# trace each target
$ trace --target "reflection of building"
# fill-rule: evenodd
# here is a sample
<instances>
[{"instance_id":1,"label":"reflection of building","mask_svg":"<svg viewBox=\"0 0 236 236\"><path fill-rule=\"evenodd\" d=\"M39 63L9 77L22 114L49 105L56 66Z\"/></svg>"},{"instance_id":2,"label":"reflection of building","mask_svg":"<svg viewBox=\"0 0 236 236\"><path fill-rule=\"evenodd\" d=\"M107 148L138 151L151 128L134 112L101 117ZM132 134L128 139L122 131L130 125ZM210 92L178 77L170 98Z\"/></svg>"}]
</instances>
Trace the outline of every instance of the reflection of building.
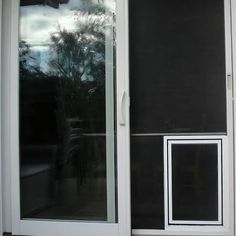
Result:
<instances>
[{"instance_id":1,"label":"reflection of building","mask_svg":"<svg viewBox=\"0 0 236 236\"><path fill-rule=\"evenodd\" d=\"M58 8L59 6L59 4L65 4L69 2L69 0L21 0L21 6L37 5L46 5L50 6L54 8Z\"/></svg>"}]
</instances>

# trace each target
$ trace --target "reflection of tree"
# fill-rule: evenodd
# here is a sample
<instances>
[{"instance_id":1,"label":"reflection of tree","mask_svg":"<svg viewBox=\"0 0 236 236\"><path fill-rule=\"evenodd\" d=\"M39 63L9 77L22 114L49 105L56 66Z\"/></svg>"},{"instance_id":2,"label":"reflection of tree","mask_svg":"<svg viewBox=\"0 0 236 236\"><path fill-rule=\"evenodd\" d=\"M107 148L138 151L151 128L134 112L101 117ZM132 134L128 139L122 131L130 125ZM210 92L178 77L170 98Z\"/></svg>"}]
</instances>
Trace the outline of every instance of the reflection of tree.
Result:
<instances>
[{"instance_id":1,"label":"reflection of tree","mask_svg":"<svg viewBox=\"0 0 236 236\"><path fill-rule=\"evenodd\" d=\"M61 77L75 81L100 81L104 79L105 44L105 30L108 22L108 18L105 14L105 8L99 5L95 5L85 12L81 11L76 11L75 16L77 23L77 31L72 32L59 28L58 32L54 33L51 37L52 44L51 49L55 56L50 62L51 69L52 73L55 73Z\"/></svg>"},{"instance_id":2,"label":"reflection of tree","mask_svg":"<svg viewBox=\"0 0 236 236\"><path fill-rule=\"evenodd\" d=\"M20 110L21 140L26 144L56 145L58 150L54 161L57 168L57 178L62 181L66 172L68 166L71 165L76 174L81 178L95 171L99 165L103 167L100 171L105 176L104 154L103 149L105 150L105 138L90 138L86 140L88 148L83 148L84 140L82 133L105 133L106 128L105 119L105 61L106 33L108 28L112 29L110 22L112 14L102 4L92 4L90 0L86 0L83 10L73 9L76 26L76 30L71 31L58 27L57 31L51 35L50 50L45 54L41 58L48 62L47 68L42 71L35 61L38 59L33 57L32 50L27 42L21 41L19 47L20 63L20 79L22 80L20 84ZM56 195L63 195L63 190ZM76 166L80 166L79 172ZM84 150L85 154L81 154ZM88 1L90 5L88 8Z\"/></svg>"},{"instance_id":3,"label":"reflection of tree","mask_svg":"<svg viewBox=\"0 0 236 236\"><path fill-rule=\"evenodd\" d=\"M67 116L72 117L78 116L86 120L99 120L103 122L105 121L105 54L105 47L106 33L107 29L111 27L110 22L112 14L103 4L93 4L85 10L74 10L74 16L76 23L76 29L72 32L65 29L58 28L58 31L51 35L51 44L50 49L53 57L50 61L50 73L61 78L59 93L65 93L65 99ZM94 130L94 128L92 123L90 123L90 129ZM106 124L102 124L103 128Z\"/></svg>"},{"instance_id":4,"label":"reflection of tree","mask_svg":"<svg viewBox=\"0 0 236 236\"><path fill-rule=\"evenodd\" d=\"M99 147L97 142L93 143L93 147L96 151L96 156L89 153L87 157L83 160L83 155L78 154L81 150L81 135L78 131L95 133L100 132L105 132L105 51L106 29L109 22L109 18L106 14L106 9L97 4L85 11L77 10L74 15L77 25L77 29L72 32L65 29L58 28L58 31L51 35L51 44L50 49L52 53L53 57L50 61L50 66L51 74L59 77L59 83L57 89L58 93L56 114L60 147L61 159L65 161L74 157L79 158L82 172L88 174L96 169L97 164L95 160L99 160ZM76 142L71 142L71 140L76 140ZM74 150L72 153L70 150Z\"/></svg>"},{"instance_id":5,"label":"reflection of tree","mask_svg":"<svg viewBox=\"0 0 236 236\"><path fill-rule=\"evenodd\" d=\"M80 119L89 121L90 125L90 129L95 129L91 121L100 122L99 126L104 127L105 125L105 53L106 33L108 28L112 29L111 24L112 20L112 12L103 4L87 3L86 7L79 9L75 9L71 11L75 20L76 26L76 30L70 31L59 26L57 31L51 35L50 50L47 57L48 63L48 71L41 72L40 67L34 64L36 59L32 57L30 45L23 41L20 42L20 79L40 79L53 80L57 79L57 86L58 96L64 94L63 101L60 98L56 103L58 107L58 101L64 102L66 117L79 117ZM113 33L111 29L110 33Z\"/></svg>"},{"instance_id":6,"label":"reflection of tree","mask_svg":"<svg viewBox=\"0 0 236 236\"><path fill-rule=\"evenodd\" d=\"M20 79L24 79L41 78L45 78L46 76L40 69L38 66L34 65L36 60L31 54L31 52L30 45L25 41L20 41L19 44L19 63L20 75Z\"/></svg>"}]
</instances>

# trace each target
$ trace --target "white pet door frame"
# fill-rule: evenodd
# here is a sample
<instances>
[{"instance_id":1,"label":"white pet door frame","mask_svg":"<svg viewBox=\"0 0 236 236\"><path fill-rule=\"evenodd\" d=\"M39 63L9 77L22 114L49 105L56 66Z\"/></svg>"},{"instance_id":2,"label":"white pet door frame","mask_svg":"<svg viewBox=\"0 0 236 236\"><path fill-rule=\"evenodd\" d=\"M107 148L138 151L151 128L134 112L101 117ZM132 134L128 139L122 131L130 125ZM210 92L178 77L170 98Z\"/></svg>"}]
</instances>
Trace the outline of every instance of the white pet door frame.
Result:
<instances>
[{"instance_id":1,"label":"white pet door frame","mask_svg":"<svg viewBox=\"0 0 236 236\"><path fill-rule=\"evenodd\" d=\"M180 227L184 227L187 229L192 230L197 227L198 229L203 228L216 228L216 230L218 226L220 231L229 224L230 200L229 182L230 184L229 163L227 136L215 136L166 136L164 140L164 151L165 185L165 195L167 200L165 206L166 224L166 228L170 230L173 229L177 230ZM176 150L180 150L179 155L183 154L182 150L189 146L195 147L199 148L211 147L214 154L212 152L214 162L215 172L217 176L216 180L217 184L216 183L217 192L215 192L217 200L216 206L217 210L217 216L214 220L208 221L210 220L191 220L182 218L180 219L175 219L173 211L173 185L174 177L173 172L174 164L179 169L182 163L177 163L174 159L177 156L178 160L177 162L181 161L182 157L175 153ZM186 171L190 172L192 177L194 169L189 167ZM189 156L185 157L194 159L194 156ZM200 163L195 163L195 168ZM187 182L190 180L186 179L182 180ZM173 146L178 147L174 149L173 150ZM186 188L188 184L185 184ZM199 168L203 168L203 166Z\"/></svg>"}]
</instances>

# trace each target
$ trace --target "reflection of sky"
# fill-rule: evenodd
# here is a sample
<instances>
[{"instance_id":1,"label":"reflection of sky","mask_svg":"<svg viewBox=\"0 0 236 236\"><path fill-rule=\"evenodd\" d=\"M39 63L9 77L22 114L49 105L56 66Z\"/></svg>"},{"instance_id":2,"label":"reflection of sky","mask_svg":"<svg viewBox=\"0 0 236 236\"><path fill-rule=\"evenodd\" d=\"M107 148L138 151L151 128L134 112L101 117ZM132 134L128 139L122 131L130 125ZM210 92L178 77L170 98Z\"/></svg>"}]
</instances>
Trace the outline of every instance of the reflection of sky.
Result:
<instances>
[{"instance_id":1,"label":"reflection of sky","mask_svg":"<svg viewBox=\"0 0 236 236\"><path fill-rule=\"evenodd\" d=\"M65 29L69 31L74 31L76 28L76 23L77 21L74 14L76 9L82 9L89 6L89 4L96 3L100 0L69 0L68 4L61 4L58 10L48 6L39 5L31 6L25 6L20 8L20 12L21 16L20 21L20 39L25 41L31 46L31 50L33 55L36 59L37 63L45 70L47 70L47 62L49 55L49 46L51 33L57 32L59 25L61 29ZM114 10L114 0L106 0L108 4L105 4Z\"/></svg>"},{"instance_id":2,"label":"reflection of sky","mask_svg":"<svg viewBox=\"0 0 236 236\"><path fill-rule=\"evenodd\" d=\"M50 34L57 30L58 25L71 31L75 25L72 9L76 7L80 7L82 1L78 0L70 0L68 4L62 4L59 9L55 9L51 7L47 6L38 5L21 7L21 20L20 35L21 39L26 41L32 44L40 44L48 42L50 38Z\"/></svg>"}]
</instances>

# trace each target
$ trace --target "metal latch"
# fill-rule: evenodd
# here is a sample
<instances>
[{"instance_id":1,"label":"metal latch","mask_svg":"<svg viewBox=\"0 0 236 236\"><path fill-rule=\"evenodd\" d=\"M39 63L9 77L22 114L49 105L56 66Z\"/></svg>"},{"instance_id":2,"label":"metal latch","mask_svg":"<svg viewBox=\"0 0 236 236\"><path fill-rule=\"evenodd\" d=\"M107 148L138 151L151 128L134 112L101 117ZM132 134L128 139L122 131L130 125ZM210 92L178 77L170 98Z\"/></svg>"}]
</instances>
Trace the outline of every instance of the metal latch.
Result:
<instances>
[{"instance_id":1,"label":"metal latch","mask_svg":"<svg viewBox=\"0 0 236 236\"><path fill-rule=\"evenodd\" d=\"M227 85L228 89L232 90L233 84L233 78L232 74L228 73L230 74L227 74Z\"/></svg>"}]
</instances>

